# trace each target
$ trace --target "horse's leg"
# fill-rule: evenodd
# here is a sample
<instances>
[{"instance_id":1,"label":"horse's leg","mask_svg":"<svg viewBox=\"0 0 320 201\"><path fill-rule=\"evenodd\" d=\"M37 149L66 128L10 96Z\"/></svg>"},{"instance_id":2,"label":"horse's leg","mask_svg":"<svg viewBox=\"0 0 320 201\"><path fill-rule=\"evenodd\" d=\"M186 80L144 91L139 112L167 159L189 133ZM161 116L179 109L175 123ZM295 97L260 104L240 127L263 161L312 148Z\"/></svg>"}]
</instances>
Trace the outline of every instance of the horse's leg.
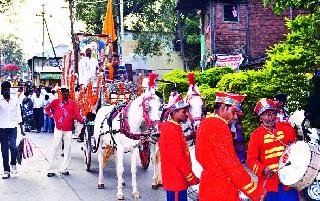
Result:
<instances>
[{"instance_id":1,"label":"horse's leg","mask_svg":"<svg viewBox=\"0 0 320 201\"><path fill-rule=\"evenodd\" d=\"M156 145L153 145L152 143L151 148L151 160L153 167L154 173L153 171L152 184L152 188L153 190L157 190L158 189L157 182L158 174L157 176L158 172L158 167L156 159Z\"/></svg>"},{"instance_id":2,"label":"horse's leg","mask_svg":"<svg viewBox=\"0 0 320 201\"><path fill-rule=\"evenodd\" d=\"M122 144L118 144L117 149L116 156L117 154L117 171L118 183L117 188L118 190L117 195L117 199L120 200L124 200L123 187L124 180L123 179L124 166L123 164L124 156L123 158L124 152L124 148L120 145Z\"/></svg>"},{"instance_id":3,"label":"horse's leg","mask_svg":"<svg viewBox=\"0 0 320 201\"><path fill-rule=\"evenodd\" d=\"M98 189L104 189L104 177L103 173L104 169L103 154L104 149L103 151L102 147L101 145L98 151L98 155L99 169L98 184Z\"/></svg>"},{"instance_id":4,"label":"horse's leg","mask_svg":"<svg viewBox=\"0 0 320 201\"><path fill-rule=\"evenodd\" d=\"M137 189L137 182L136 178L137 168L136 166L138 154L138 148L136 148L132 151L131 156L131 166L132 182L132 188L133 188L132 192L132 196L136 199L140 198L140 194Z\"/></svg>"},{"instance_id":5,"label":"horse's leg","mask_svg":"<svg viewBox=\"0 0 320 201\"><path fill-rule=\"evenodd\" d=\"M157 171L157 187L163 186L162 185L162 180L161 165L161 158L159 148L157 143L156 146L156 151L155 149L156 155L155 153L156 157Z\"/></svg>"}]
</instances>

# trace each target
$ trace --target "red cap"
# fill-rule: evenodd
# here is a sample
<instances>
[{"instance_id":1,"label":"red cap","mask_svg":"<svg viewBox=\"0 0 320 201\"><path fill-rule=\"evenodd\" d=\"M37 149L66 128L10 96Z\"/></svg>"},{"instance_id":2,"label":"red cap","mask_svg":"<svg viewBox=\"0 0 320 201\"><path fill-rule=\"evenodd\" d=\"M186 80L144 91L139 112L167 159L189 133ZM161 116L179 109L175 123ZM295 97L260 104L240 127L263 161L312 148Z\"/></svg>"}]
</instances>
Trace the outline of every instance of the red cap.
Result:
<instances>
[{"instance_id":1,"label":"red cap","mask_svg":"<svg viewBox=\"0 0 320 201\"><path fill-rule=\"evenodd\" d=\"M215 95L216 95L216 99L215 102L222 103L226 104L231 105L234 107L242 114L241 106L241 102L244 100L245 96L246 95L241 95L237 94L222 92L216 92Z\"/></svg>"},{"instance_id":2,"label":"red cap","mask_svg":"<svg viewBox=\"0 0 320 201\"><path fill-rule=\"evenodd\" d=\"M269 110L275 110L273 102L271 99L263 98L259 100L256 105L254 109L254 112L258 114L260 116L264 111Z\"/></svg>"},{"instance_id":3,"label":"red cap","mask_svg":"<svg viewBox=\"0 0 320 201\"><path fill-rule=\"evenodd\" d=\"M187 107L188 105L189 104L185 103L180 95L177 95L175 99L172 104L168 105L166 108L172 111L183 108Z\"/></svg>"}]
</instances>

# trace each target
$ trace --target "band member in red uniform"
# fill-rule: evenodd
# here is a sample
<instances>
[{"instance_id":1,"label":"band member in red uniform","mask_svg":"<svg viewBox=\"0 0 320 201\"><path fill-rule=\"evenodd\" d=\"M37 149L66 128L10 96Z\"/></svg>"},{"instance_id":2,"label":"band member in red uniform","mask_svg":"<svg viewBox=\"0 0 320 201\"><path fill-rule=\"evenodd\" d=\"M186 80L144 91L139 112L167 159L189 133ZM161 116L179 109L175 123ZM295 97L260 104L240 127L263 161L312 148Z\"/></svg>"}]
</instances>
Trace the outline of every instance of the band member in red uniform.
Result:
<instances>
[{"instance_id":1,"label":"band member in red uniform","mask_svg":"<svg viewBox=\"0 0 320 201\"><path fill-rule=\"evenodd\" d=\"M196 133L196 158L203 168L200 180L199 195L199 201L239 201L239 189L254 201L256 201L264 197L264 192L261 186L257 186L253 181L238 159L233 145L232 136L229 126L233 120L237 118L238 113L242 113L240 107L241 103L245 96L221 92L216 92L216 101L214 113L203 119Z\"/></svg>"},{"instance_id":2,"label":"band member in red uniform","mask_svg":"<svg viewBox=\"0 0 320 201\"><path fill-rule=\"evenodd\" d=\"M160 134L159 143L159 147L161 159L162 178L163 182L163 187L167 192L167 201L187 201L187 189L189 186L198 184L199 180L192 171L190 155L189 151L180 123L187 121L187 105L180 97L168 108L170 113L171 119L159 125Z\"/></svg>"},{"instance_id":3,"label":"band member in red uniform","mask_svg":"<svg viewBox=\"0 0 320 201\"><path fill-rule=\"evenodd\" d=\"M266 201L298 201L299 199L298 193L295 189L291 189L279 183L279 178L276 172L278 171L278 164L286 145L290 144L296 140L296 133L289 123L276 121L277 116L277 112L271 99L262 98L256 105L254 110L259 116L261 124L257 129L252 132L248 146L247 159L247 163L250 169L257 175L259 185L266 181L265 186L267 192Z\"/></svg>"}]
</instances>

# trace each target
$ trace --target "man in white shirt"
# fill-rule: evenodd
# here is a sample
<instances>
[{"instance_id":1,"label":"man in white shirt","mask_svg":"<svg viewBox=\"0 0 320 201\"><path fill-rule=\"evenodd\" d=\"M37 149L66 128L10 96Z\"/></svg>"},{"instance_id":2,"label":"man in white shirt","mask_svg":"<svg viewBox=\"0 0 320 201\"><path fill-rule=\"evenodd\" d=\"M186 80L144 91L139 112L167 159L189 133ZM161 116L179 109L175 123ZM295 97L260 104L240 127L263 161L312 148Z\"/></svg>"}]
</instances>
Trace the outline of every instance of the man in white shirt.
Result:
<instances>
[{"instance_id":1,"label":"man in white shirt","mask_svg":"<svg viewBox=\"0 0 320 201\"><path fill-rule=\"evenodd\" d=\"M40 89L36 89L35 95L36 96L32 98L33 104L33 110L35 121L35 127L37 131L35 132L39 133L41 132L41 128L43 120L43 98L39 95L41 94Z\"/></svg>"},{"instance_id":2,"label":"man in white shirt","mask_svg":"<svg viewBox=\"0 0 320 201\"><path fill-rule=\"evenodd\" d=\"M91 80L94 87L95 86L96 86L97 73L98 65L98 61L97 59L92 57L91 54L92 56L91 48L88 46L86 46L85 54L86 56L81 59L79 63L79 82L80 86L82 84L86 86L88 84L88 80Z\"/></svg>"},{"instance_id":3,"label":"man in white shirt","mask_svg":"<svg viewBox=\"0 0 320 201\"><path fill-rule=\"evenodd\" d=\"M10 176L10 172L15 175L16 171L17 148L16 144L17 134L17 128L19 124L20 126L22 135L25 135L22 126L22 121L20 105L19 100L10 98L10 91L11 85L7 80L1 84L0 113L4 117L0 122L0 136L1 150L3 162L4 173L2 177L4 179L8 179ZM9 164L9 150L10 148L11 158L10 164L11 166L11 171Z\"/></svg>"}]
</instances>

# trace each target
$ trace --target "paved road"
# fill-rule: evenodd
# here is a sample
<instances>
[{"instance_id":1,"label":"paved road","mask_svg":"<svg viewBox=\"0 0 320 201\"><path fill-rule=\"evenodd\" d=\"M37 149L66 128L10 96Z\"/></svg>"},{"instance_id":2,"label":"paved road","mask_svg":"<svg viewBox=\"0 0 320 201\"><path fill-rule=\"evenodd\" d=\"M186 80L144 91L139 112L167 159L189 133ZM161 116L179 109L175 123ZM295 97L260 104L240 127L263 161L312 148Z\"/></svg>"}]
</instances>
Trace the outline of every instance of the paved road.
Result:
<instances>
[{"instance_id":1,"label":"paved road","mask_svg":"<svg viewBox=\"0 0 320 201\"><path fill-rule=\"evenodd\" d=\"M70 165L70 176L58 176L49 178L45 175L49 164L48 160L51 158L51 146L53 139L53 134L45 133L34 133L32 132L27 134L34 146L34 157L22 161L22 166L18 165L18 174L12 176L7 180L0 179L0 200L13 201L90 201L111 201L116 200L116 186L117 182L114 159L110 161L105 169L105 189L101 190L97 189L98 170L97 154L93 154L92 172L85 172L83 160L82 151L80 150L81 144L73 140L72 149L72 157ZM151 167L146 171L141 168L140 161L137 162L137 177L138 189L142 195L140 201L165 201L165 191L161 190L155 191L151 189L151 180L153 171ZM127 187L124 188L125 200L136 200L131 197L131 190L130 155L125 153L125 171L124 176ZM0 165L1 171L2 173L2 165Z\"/></svg>"}]
</instances>

